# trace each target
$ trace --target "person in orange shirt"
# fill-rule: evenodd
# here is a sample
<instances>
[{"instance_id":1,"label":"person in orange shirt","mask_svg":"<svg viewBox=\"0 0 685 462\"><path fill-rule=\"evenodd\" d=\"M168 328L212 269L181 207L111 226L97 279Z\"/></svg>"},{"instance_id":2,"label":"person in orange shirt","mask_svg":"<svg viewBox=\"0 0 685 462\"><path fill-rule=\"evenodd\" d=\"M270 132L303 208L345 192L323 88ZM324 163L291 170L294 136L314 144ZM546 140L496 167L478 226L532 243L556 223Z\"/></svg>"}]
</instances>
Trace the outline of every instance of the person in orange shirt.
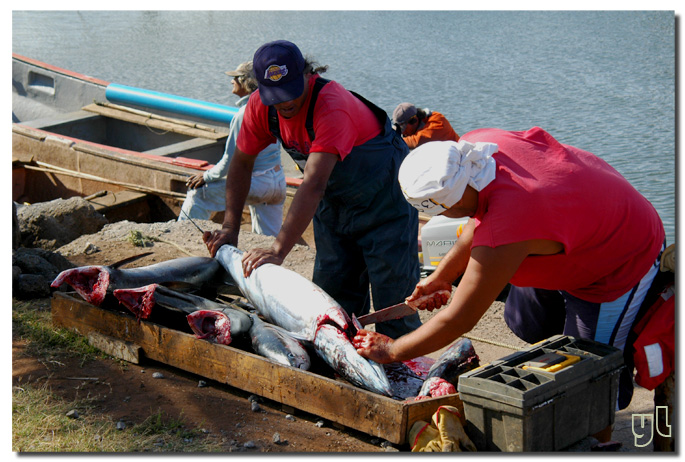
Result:
<instances>
[{"instance_id":1,"label":"person in orange shirt","mask_svg":"<svg viewBox=\"0 0 685 462\"><path fill-rule=\"evenodd\" d=\"M395 129L402 134L404 140L411 150L429 141L459 141L459 136L452 127L449 122L443 114L428 109L418 108L412 103L405 102L397 106L393 113L393 121Z\"/></svg>"}]
</instances>

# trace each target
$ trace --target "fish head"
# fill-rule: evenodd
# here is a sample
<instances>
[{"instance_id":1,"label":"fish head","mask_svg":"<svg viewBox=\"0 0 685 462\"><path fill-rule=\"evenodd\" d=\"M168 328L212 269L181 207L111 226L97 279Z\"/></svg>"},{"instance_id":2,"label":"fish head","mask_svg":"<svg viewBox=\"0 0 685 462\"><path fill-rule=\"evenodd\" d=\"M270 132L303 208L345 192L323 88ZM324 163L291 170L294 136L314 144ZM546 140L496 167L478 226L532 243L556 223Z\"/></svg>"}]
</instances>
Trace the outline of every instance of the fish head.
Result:
<instances>
[{"instance_id":1,"label":"fish head","mask_svg":"<svg viewBox=\"0 0 685 462\"><path fill-rule=\"evenodd\" d=\"M119 302L125 306L135 315L138 320L143 319L147 319L150 315L152 309L155 304L155 299L154 295L157 288L159 287L158 284L151 284L143 287L131 289L117 289L112 292Z\"/></svg>"},{"instance_id":2,"label":"fish head","mask_svg":"<svg viewBox=\"0 0 685 462\"><path fill-rule=\"evenodd\" d=\"M469 339L464 337L460 337L441 354L438 360L443 359L448 359L456 357L464 357L475 356L476 354L475 350L472 343Z\"/></svg>"},{"instance_id":3,"label":"fish head","mask_svg":"<svg viewBox=\"0 0 685 462\"><path fill-rule=\"evenodd\" d=\"M86 266L62 271L51 284L51 287L55 288L59 287L65 283L72 287L84 300L94 305L99 306L104 299L110 283L110 274L107 267L101 266Z\"/></svg>"},{"instance_id":4,"label":"fish head","mask_svg":"<svg viewBox=\"0 0 685 462\"><path fill-rule=\"evenodd\" d=\"M209 310L198 310L188 315L187 319L191 329L197 338L209 340L221 344L228 345L232 342L231 331L231 322L229 317L225 314L219 311Z\"/></svg>"},{"instance_id":5,"label":"fish head","mask_svg":"<svg viewBox=\"0 0 685 462\"><path fill-rule=\"evenodd\" d=\"M303 370L308 370L311 366L309 357L307 356L299 355L289 352L287 355L290 364L294 367Z\"/></svg>"},{"instance_id":6,"label":"fish head","mask_svg":"<svg viewBox=\"0 0 685 462\"><path fill-rule=\"evenodd\" d=\"M439 377L431 377L426 379L417 397L416 398L417 400L428 397L438 397L457 393L455 386L451 383L444 379Z\"/></svg>"}]
</instances>

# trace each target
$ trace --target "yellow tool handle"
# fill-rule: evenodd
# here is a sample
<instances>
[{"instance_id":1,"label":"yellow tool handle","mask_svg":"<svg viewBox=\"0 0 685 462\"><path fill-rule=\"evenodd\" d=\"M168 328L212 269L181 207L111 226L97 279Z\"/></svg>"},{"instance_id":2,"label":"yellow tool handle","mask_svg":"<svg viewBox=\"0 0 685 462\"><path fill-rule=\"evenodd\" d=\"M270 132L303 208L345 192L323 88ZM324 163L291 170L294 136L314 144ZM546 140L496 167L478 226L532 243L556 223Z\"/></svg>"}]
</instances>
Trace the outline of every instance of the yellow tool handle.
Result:
<instances>
[{"instance_id":1,"label":"yellow tool handle","mask_svg":"<svg viewBox=\"0 0 685 462\"><path fill-rule=\"evenodd\" d=\"M568 358L562 362L543 368L531 366L522 366L523 369L528 370L539 370L547 372L554 373L566 367L576 363L580 361L580 356L566 354L559 352L555 352L558 354Z\"/></svg>"}]
</instances>

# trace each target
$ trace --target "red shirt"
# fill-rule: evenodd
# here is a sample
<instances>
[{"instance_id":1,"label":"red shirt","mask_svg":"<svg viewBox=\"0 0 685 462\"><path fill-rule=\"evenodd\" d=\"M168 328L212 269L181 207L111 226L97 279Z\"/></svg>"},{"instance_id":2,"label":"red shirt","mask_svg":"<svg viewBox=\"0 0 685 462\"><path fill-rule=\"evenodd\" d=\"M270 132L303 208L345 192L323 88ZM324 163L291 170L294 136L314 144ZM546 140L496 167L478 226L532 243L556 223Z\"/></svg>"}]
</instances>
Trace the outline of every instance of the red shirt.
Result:
<instances>
[{"instance_id":1,"label":"red shirt","mask_svg":"<svg viewBox=\"0 0 685 462\"><path fill-rule=\"evenodd\" d=\"M564 245L565 253L549 256L532 256L525 259L511 280L517 286L566 291L583 300L599 303L615 300L636 285L656 260L665 238L664 228L656 210L629 182L607 163L589 152L560 143L542 129L535 127L525 132L511 132L495 129L481 129L463 135L462 139L472 142L483 141L498 143L499 150L493 157L497 163L496 178L480 192L473 246L496 246L533 239L546 239L560 242Z\"/></svg>"},{"instance_id":2,"label":"red shirt","mask_svg":"<svg viewBox=\"0 0 685 462\"><path fill-rule=\"evenodd\" d=\"M304 126L313 88L313 80L319 77L314 74L309 80L309 93L300 111L295 117L288 119L279 116L280 129L284 147L295 149L306 156L311 152L323 152L337 154L342 160L350 153L353 147L358 146L377 136L382 128L374 114L367 106L338 83L331 81L322 88L318 96L315 106L313 124L315 139L312 143ZM276 138L270 133L268 125L268 107L262 103L257 90L250 96L237 143L239 149L247 154L256 155L267 146L275 142Z\"/></svg>"}]
</instances>

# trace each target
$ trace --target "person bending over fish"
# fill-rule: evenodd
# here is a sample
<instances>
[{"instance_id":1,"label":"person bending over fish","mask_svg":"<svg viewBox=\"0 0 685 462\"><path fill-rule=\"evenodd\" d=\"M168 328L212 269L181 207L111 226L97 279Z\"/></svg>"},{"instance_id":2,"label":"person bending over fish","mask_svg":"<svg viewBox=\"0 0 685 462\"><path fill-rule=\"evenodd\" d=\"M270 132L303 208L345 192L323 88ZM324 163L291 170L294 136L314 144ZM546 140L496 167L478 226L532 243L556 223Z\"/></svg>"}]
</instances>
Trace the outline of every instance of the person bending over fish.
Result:
<instances>
[{"instance_id":1,"label":"person bending over fish","mask_svg":"<svg viewBox=\"0 0 685 462\"><path fill-rule=\"evenodd\" d=\"M472 329L508 282L513 285L505 305L504 318L513 332L526 342L534 343L558 334L590 339L623 349L637 312L655 278L665 240L664 228L656 210L632 185L607 163L589 152L560 143L544 130L536 127L526 131L507 131L496 129L479 129L463 135L459 142L448 141L430 142L411 152L400 168L399 181L406 198L417 209L430 215L471 218L465 230L433 274L418 284L408 301L452 287L450 283L463 274L448 306L415 331L394 341L380 334L361 330L352 341L361 355L380 363L406 360L436 351ZM631 368L626 370L619 388L619 407L626 408L632 396ZM440 306L431 299L420 308L432 310Z\"/></svg>"},{"instance_id":2,"label":"person bending over fish","mask_svg":"<svg viewBox=\"0 0 685 462\"><path fill-rule=\"evenodd\" d=\"M459 141L459 136L455 131L445 116L441 113L424 108L418 108L412 103L405 102L398 105L393 112L393 127L402 134L403 139L411 150L423 144L432 141Z\"/></svg>"},{"instance_id":3,"label":"person bending over fish","mask_svg":"<svg viewBox=\"0 0 685 462\"><path fill-rule=\"evenodd\" d=\"M397 179L399 167L409 150L394 130L386 113L375 105L343 88L339 83L321 78L318 74L327 70L304 58L296 44L280 40L264 44L255 52L253 64L259 88L250 97L227 178L226 211L222 229L202 236L212 257L224 243L237 246L241 214L250 184L250 173L257 154L266 146L279 140L305 174L272 247L248 250L242 260L245 276L264 263L281 264L313 218L316 252L313 282L335 299L349 314L364 315L370 310L369 283L375 307L384 307L399 303L411 294L420 277L418 254L418 213L403 198ZM417 313L405 318L378 324L377 330L395 339L413 330L422 324Z\"/></svg>"}]
</instances>

